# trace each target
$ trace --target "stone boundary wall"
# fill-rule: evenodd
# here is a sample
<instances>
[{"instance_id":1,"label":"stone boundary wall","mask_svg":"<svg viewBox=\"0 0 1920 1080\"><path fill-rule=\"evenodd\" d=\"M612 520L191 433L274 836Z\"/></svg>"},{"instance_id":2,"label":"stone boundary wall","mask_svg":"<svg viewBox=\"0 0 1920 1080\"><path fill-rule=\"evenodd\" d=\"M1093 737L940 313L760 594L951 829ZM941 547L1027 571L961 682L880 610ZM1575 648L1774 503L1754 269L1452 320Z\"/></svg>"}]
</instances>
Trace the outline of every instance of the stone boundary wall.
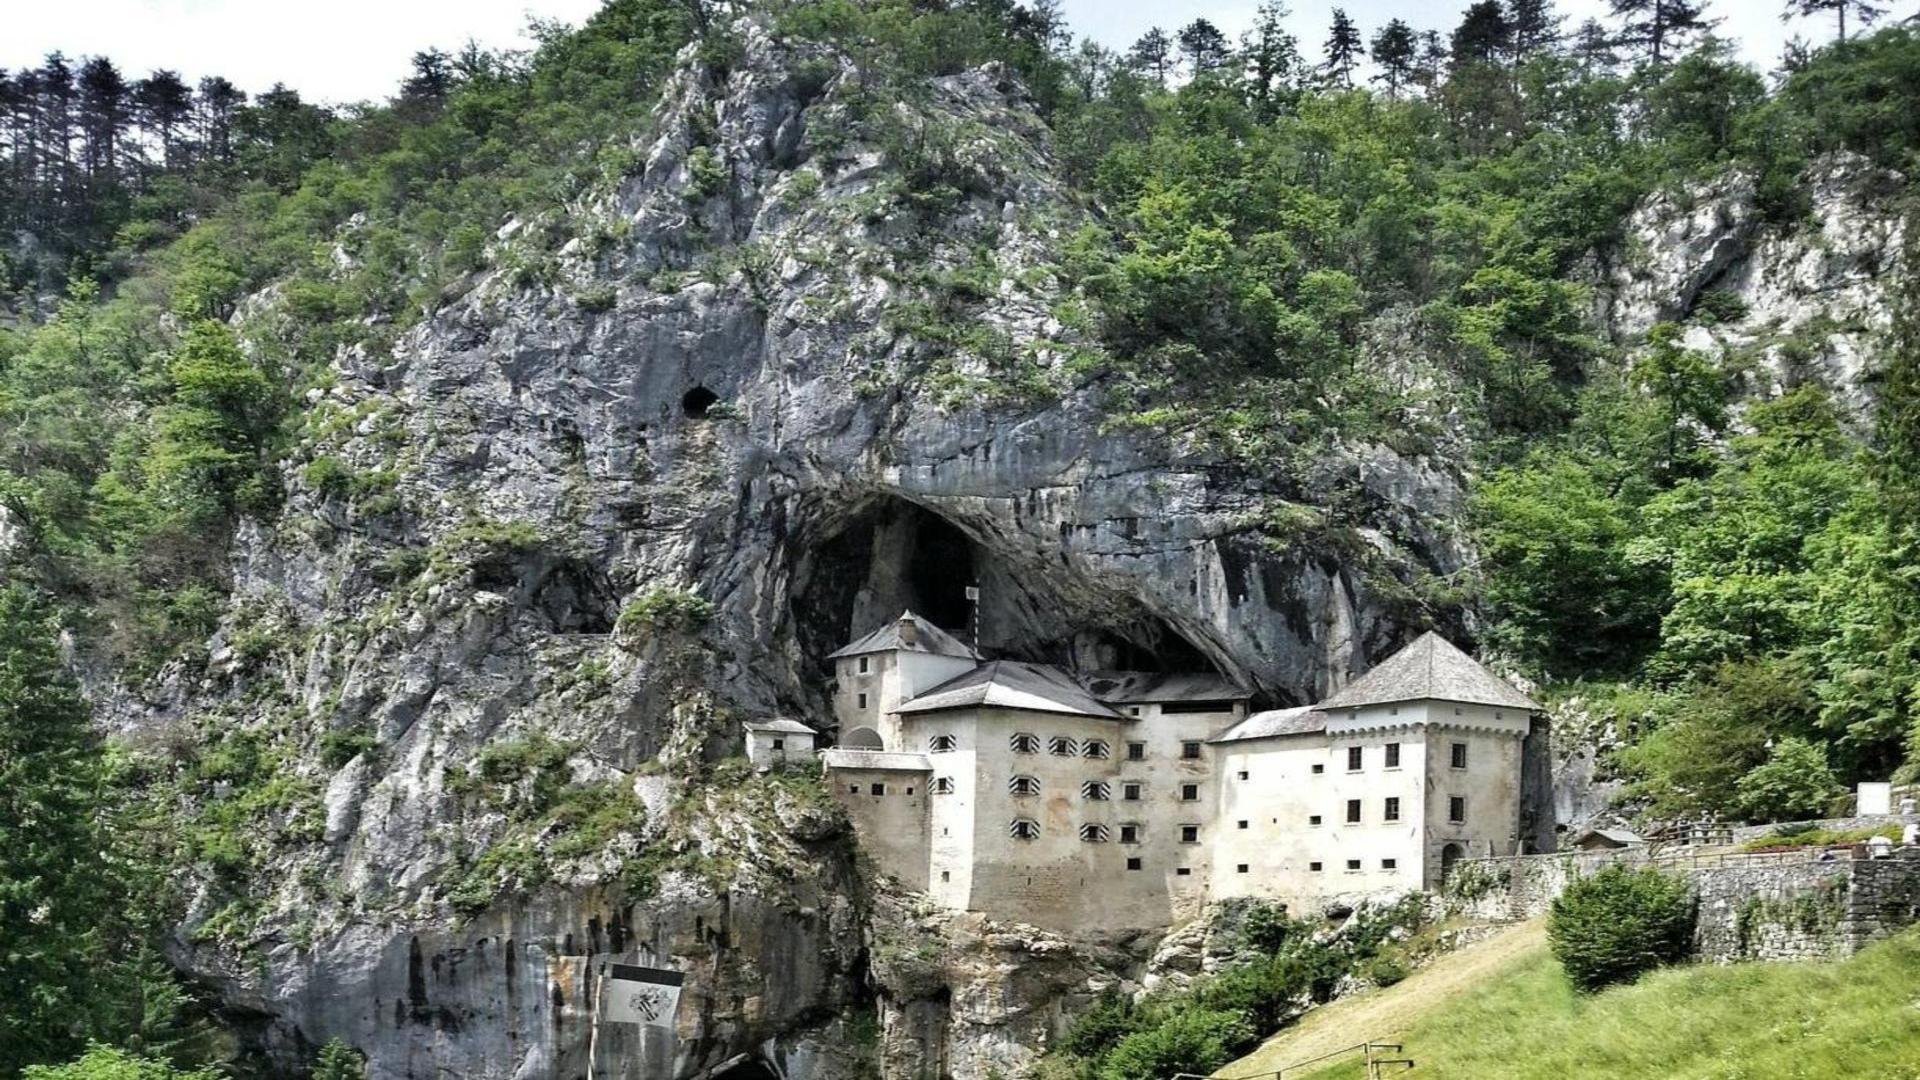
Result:
<instances>
[{"instance_id":1,"label":"stone boundary wall","mask_svg":"<svg viewBox=\"0 0 1920 1080\"><path fill-rule=\"evenodd\" d=\"M1761 825L1735 826L1732 831L1733 843L1741 844L1770 835L1784 829L1805 828L1841 832L1880 828L1886 826L1901 826L1909 823L1920 824L1920 814L1910 815L1893 814L1889 815L1874 815Z\"/></svg>"},{"instance_id":2,"label":"stone boundary wall","mask_svg":"<svg viewBox=\"0 0 1920 1080\"><path fill-rule=\"evenodd\" d=\"M1569 884L1614 862L1653 867L1690 879L1699 904L1695 932L1695 953L1709 962L1840 958L1920 920L1920 848L1899 848L1891 859L1870 859L1863 849L1829 852L1813 849L1783 852L1652 856L1639 849L1461 860L1442 893L1448 913L1498 921L1517 921L1542 915Z\"/></svg>"}]
</instances>

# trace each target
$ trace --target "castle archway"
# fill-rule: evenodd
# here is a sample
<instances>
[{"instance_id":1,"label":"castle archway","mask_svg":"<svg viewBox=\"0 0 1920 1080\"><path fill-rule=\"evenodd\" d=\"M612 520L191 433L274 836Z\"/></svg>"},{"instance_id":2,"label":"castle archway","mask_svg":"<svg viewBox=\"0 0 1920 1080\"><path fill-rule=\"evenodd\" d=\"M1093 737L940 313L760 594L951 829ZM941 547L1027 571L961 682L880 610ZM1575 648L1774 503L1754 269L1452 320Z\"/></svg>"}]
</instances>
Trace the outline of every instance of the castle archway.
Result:
<instances>
[{"instance_id":1,"label":"castle archway","mask_svg":"<svg viewBox=\"0 0 1920 1080\"><path fill-rule=\"evenodd\" d=\"M1449 878L1454 867L1463 855L1463 847L1458 843L1450 843L1443 847L1441 853L1441 878L1442 884Z\"/></svg>"},{"instance_id":2,"label":"castle archway","mask_svg":"<svg viewBox=\"0 0 1920 1080\"><path fill-rule=\"evenodd\" d=\"M884 740L874 729L867 727L860 727L847 732L839 743L842 748L860 750L884 750Z\"/></svg>"}]
</instances>

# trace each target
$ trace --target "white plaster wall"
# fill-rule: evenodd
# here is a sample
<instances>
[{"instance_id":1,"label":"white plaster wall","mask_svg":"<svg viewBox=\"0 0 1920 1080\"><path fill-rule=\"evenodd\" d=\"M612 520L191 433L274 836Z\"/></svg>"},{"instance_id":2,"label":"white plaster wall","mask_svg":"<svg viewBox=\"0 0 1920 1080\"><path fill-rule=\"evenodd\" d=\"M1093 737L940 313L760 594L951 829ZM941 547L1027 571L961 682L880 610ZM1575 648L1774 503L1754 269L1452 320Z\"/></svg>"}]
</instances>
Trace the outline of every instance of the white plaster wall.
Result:
<instances>
[{"instance_id":1,"label":"white plaster wall","mask_svg":"<svg viewBox=\"0 0 1920 1080\"><path fill-rule=\"evenodd\" d=\"M1427 773L1427 832L1424 885L1436 888L1441 881L1441 853L1447 843L1459 843L1468 856L1519 854L1520 844L1520 779L1522 740L1529 724L1526 713L1482 706L1435 703L1432 708L1431 745ZM1449 822L1449 796L1466 796L1467 812L1465 823ZM1458 742L1468 746L1468 767L1464 770L1451 768L1451 744Z\"/></svg>"},{"instance_id":2,"label":"white plaster wall","mask_svg":"<svg viewBox=\"0 0 1920 1080\"><path fill-rule=\"evenodd\" d=\"M815 756L815 737L811 734L792 732L772 732L747 730L745 740L747 757L756 767L811 762ZM775 747L776 742L781 743L780 747Z\"/></svg>"},{"instance_id":3,"label":"white plaster wall","mask_svg":"<svg viewBox=\"0 0 1920 1080\"><path fill-rule=\"evenodd\" d=\"M894 877L910 888L925 891L928 887L929 847L929 773L919 770L864 768L836 768L827 771L825 781L834 797L845 809L853 825L859 845L881 872ZM884 794L872 794L874 784L884 785Z\"/></svg>"}]
</instances>

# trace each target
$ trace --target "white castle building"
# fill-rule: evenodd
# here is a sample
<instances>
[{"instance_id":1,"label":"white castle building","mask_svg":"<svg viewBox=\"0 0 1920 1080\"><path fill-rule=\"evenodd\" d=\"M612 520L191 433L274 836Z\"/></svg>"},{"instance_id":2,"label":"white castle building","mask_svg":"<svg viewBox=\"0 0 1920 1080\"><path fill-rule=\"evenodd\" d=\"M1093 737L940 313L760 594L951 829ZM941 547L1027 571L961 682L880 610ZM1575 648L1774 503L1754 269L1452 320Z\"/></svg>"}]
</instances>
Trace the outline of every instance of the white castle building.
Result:
<instances>
[{"instance_id":1,"label":"white castle building","mask_svg":"<svg viewBox=\"0 0 1920 1080\"><path fill-rule=\"evenodd\" d=\"M1432 632L1424 635L1318 705L1247 714L1248 691L1218 674L1070 673L1046 665L983 658L961 641L910 612L833 654L838 745L823 752L826 781L854 822L860 843L879 869L948 906L1071 932L1105 933L1163 927L1190 916L1209 900L1264 896L1309 910L1330 899L1434 887L1463 854L1510 854L1536 846L1526 804L1527 745L1545 747L1539 705Z\"/></svg>"}]
</instances>

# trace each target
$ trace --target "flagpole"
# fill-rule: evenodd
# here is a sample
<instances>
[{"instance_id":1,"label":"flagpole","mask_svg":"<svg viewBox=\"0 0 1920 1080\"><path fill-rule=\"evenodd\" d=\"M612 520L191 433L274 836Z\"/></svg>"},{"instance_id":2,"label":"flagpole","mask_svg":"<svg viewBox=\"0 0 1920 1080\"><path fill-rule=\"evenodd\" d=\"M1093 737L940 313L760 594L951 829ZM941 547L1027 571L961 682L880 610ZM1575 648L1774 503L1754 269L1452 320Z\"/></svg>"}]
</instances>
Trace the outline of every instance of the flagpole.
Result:
<instances>
[{"instance_id":1,"label":"flagpole","mask_svg":"<svg viewBox=\"0 0 1920 1080\"><path fill-rule=\"evenodd\" d=\"M587 1080L593 1080L596 1060L599 1013L603 997L605 976L603 965L595 980L593 1000L590 1013L589 1057L587 1065Z\"/></svg>"}]
</instances>

